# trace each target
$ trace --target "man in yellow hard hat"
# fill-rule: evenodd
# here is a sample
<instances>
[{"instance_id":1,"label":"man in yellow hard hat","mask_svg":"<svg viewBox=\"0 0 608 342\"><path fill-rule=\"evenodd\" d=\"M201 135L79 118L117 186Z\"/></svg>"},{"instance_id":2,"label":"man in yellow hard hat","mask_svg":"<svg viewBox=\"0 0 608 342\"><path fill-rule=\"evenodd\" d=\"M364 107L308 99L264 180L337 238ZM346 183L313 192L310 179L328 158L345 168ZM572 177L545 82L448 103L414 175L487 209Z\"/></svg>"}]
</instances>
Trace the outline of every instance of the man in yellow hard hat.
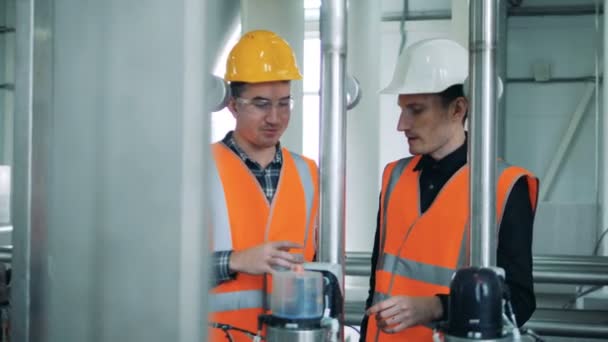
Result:
<instances>
[{"instance_id":1,"label":"man in yellow hard hat","mask_svg":"<svg viewBox=\"0 0 608 342\"><path fill-rule=\"evenodd\" d=\"M215 165L213 187L213 242L216 283L210 294L211 320L214 327L211 332L211 340L226 340L225 334L230 334L235 341L251 341L244 331L257 332L257 317L267 310L267 294L270 286L269 275L274 269L291 267L305 261L312 261L315 254L316 221L318 206L318 190L317 167L315 162L281 147L280 139L288 125L292 108L291 81L301 79L293 51L284 39L270 31L257 30L245 33L228 56L225 80L230 83L231 95L228 108L236 120L236 128L212 146Z\"/></svg>"},{"instance_id":2,"label":"man in yellow hard hat","mask_svg":"<svg viewBox=\"0 0 608 342\"><path fill-rule=\"evenodd\" d=\"M401 54L391 82L381 93L394 95L401 113L396 127L407 139L411 156L387 164L383 174L377 230L372 258L372 271L366 315L362 324L362 341L432 341L432 332L428 323L446 318L450 281L455 270L467 264L466 249L469 218L469 182L467 156L467 137L464 126L468 108L468 100L463 92L463 84L468 74L468 52L456 42L446 39L428 39L413 44ZM499 161L497 170L496 203L498 236L497 251L497 265L504 269L514 311L519 326L528 320L535 308L535 300L532 278L532 229L538 193L538 179L527 170Z\"/></svg>"}]
</instances>

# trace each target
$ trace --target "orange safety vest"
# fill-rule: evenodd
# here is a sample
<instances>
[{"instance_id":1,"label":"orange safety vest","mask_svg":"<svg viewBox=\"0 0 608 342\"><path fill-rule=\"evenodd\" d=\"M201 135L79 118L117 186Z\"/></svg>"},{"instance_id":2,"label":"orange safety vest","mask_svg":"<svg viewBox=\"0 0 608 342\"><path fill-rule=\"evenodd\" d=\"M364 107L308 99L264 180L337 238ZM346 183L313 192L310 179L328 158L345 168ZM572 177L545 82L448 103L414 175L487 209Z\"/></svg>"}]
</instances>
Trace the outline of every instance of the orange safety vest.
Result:
<instances>
[{"instance_id":1,"label":"orange safety vest","mask_svg":"<svg viewBox=\"0 0 608 342\"><path fill-rule=\"evenodd\" d=\"M431 205L425 212L421 214L419 198L419 181L420 171L413 171L422 156L416 156L389 163L384 170L381 196L380 243L375 275L374 304L394 296L432 296L438 294L448 294L450 282L454 272L468 263L467 252L469 216L469 166L465 165L454 174L442 188ZM498 227L501 222L504 206L513 186L520 177L526 177L533 210L535 210L537 201L538 180L527 170L498 161L497 179L498 177L496 208ZM432 341L432 329L425 326L415 326L394 334L387 334L378 329L375 317L370 316L368 321L366 341Z\"/></svg>"},{"instance_id":2,"label":"orange safety vest","mask_svg":"<svg viewBox=\"0 0 608 342\"><path fill-rule=\"evenodd\" d=\"M214 251L229 250L239 251L271 241L284 240L302 244L305 250L289 252L302 253L306 261L312 261L315 253L315 231L318 206L318 183L317 168L314 162L299 155L291 153L286 149L282 149L283 162L276 192L271 203L269 203L258 181L239 156L222 143L215 143L212 148L216 168L212 168L212 190L214 198L212 203L213 247ZM271 280L269 276L239 273L235 280L225 282L213 288L210 294L210 321L229 325L255 333L258 329L258 316L265 312L267 300L266 295L270 290ZM210 329L210 341L226 341L227 337L221 329ZM235 341L252 341L243 333L231 329L230 333Z\"/></svg>"}]
</instances>

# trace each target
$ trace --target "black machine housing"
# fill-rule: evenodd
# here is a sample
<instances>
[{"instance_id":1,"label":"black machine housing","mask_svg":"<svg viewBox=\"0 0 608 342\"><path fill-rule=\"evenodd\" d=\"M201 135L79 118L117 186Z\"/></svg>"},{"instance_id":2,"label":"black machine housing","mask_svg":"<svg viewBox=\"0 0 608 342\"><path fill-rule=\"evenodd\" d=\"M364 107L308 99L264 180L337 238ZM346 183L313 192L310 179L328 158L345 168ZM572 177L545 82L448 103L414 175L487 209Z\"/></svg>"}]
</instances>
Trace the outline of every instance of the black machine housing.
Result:
<instances>
[{"instance_id":1,"label":"black machine housing","mask_svg":"<svg viewBox=\"0 0 608 342\"><path fill-rule=\"evenodd\" d=\"M495 339L503 338L506 334L503 325L503 315L507 291L504 279L504 271L499 268L489 268L469 267L458 270L451 281L448 311L449 319L445 327L445 335L476 340Z\"/></svg>"}]
</instances>

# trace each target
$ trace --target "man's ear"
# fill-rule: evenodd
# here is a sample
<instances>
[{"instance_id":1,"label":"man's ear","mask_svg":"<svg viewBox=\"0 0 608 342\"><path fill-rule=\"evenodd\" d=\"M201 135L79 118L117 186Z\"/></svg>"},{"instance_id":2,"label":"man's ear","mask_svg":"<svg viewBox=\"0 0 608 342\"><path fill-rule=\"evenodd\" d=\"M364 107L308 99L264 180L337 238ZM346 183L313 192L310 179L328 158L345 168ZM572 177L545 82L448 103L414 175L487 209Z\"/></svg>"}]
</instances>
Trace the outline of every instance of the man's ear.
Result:
<instances>
[{"instance_id":1,"label":"man's ear","mask_svg":"<svg viewBox=\"0 0 608 342\"><path fill-rule=\"evenodd\" d=\"M228 109L236 120L238 113L236 99L233 97L231 97L228 102L227 106L226 106Z\"/></svg>"},{"instance_id":2,"label":"man's ear","mask_svg":"<svg viewBox=\"0 0 608 342\"><path fill-rule=\"evenodd\" d=\"M459 97L452 102L452 106L451 119L458 122L463 122L463 121L467 114L468 110L468 102L466 98L464 97Z\"/></svg>"}]
</instances>

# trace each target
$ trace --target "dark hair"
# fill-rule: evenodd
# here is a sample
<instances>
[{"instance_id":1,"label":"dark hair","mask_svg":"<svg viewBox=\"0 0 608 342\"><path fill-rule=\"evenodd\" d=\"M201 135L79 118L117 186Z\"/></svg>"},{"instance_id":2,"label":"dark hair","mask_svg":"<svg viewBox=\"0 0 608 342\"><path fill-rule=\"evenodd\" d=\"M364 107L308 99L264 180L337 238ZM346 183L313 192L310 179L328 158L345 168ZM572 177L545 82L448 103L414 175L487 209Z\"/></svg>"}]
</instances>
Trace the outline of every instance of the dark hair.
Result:
<instances>
[{"instance_id":1,"label":"dark hair","mask_svg":"<svg viewBox=\"0 0 608 342\"><path fill-rule=\"evenodd\" d=\"M251 83L238 81L232 81L234 82L230 82L229 87L230 85L230 96L237 98L241 96L246 89L246 86ZM290 82L289 80L285 80L282 82Z\"/></svg>"},{"instance_id":2,"label":"dark hair","mask_svg":"<svg viewBox=\"0 0 608 342\"><path fill-rule=\"evenodd\" d=\"M230 82L230 88L231 96L236 98L240 97L245 90L246 86L249 83L243 82L233 81L235 82Z\"/></svg>"},{"instance_id":3,"label":"dark hair","mask_svg":"<svg viewBox=\"0 0 608 342\"><path fill-rule=\"evenodd\" d=\"M464 97L464 91L463 84L457 84L449 87L443 91L437 94L440 98L441 102L444 107L448 107L453 101L460 97ZM463 125L466 120L468 113L465 113L463 120Z\"/></svg>"},{"instance_id":4,"label":"dark hair","mask_svg":"<svg viewBox=\"0 0 608 342\"><path fill-rule=\"evenodd\" d=\"M457 84L449 87L441 92L437 94L441 99L443 105L447 107L448 106L456 99L459 97L464 97L464 93L463 84Z\"/></svg>"}]
</instances>

